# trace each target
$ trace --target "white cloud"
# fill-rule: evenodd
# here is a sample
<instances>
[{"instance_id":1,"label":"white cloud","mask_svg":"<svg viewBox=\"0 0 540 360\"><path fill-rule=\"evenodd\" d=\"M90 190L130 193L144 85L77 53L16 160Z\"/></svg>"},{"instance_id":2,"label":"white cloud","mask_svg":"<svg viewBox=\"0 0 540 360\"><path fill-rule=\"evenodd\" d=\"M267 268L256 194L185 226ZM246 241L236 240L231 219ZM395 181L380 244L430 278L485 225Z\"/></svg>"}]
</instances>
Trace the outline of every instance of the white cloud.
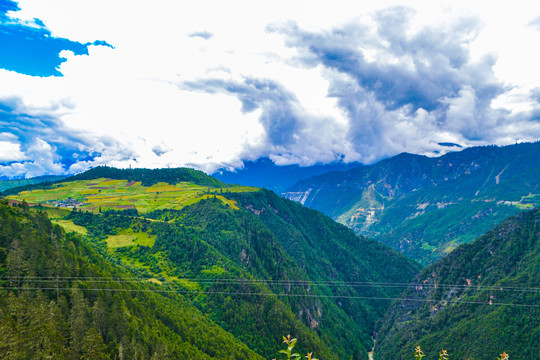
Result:
<instances>
[{"instance_id":1,"label":"white cloud","mask_svg":"<svg viewBox=\"0 0 540 360\"><path fill-rule=\"evenodd\" d=\"M332 29L346 29L345 24L364 24L369 34L375 31L379 25L371 15L374 11L400 3L396 1L366 2L355 1L303 2L203 1L199 2L157 1L120 1L22 0L19 5L22 11L12 14L25 21L42 20L53 35L84 43L103 40L115 47L89 46L89 56L77 56L65 50L61 55L67 59L60 67L63 77L38 78L0 70L0 98L18 97L29 115L46 113L59 119L66 127L89 134L95 138L109 137L124 150L115 147L95 149L101 156L70 165L70 171L77 171L101 163L155 167L178 166L194 163L210 171L220 163L238 163L238 158L269 154L277 163L332 161L335 154L345 154L352 160L372 161L403 151L429 152L438 149L436 142L451 141L469 145L468 134L489 123L493 132L500 134L496 115L479 119L475 110L478 99L474 89L463 87L456 98L448 99L448 120L446 126L437 125L437 114L421 108L413 109L412 115L404 109L389 110L376 99L353 104L357 115L352 121L335 96L328 96L332 86L329 69L322 65L308 66L295 60L301 50L287 45L285 35L267 30L269 26L281 27L293 20L301 29L315 33ZM534 4L490 4L489 9L469 1L455 1L450 5L443 1L410 1L406 4L414 9L406 34L411 37L429 26L436 28L455 23L465 15L479 18L478 36L467 39L472 62L478 62L487 54L496 54L495 75L500 82L514 87L512 91L501 95L493 104L500 108L514 111L513 116L535 109L535 102L526 94L540 83L540 74L536 69L540 56L536 44L540 39L540 31L528 24L537 16ZM267 128L261 121L264 111L243 112L238 97L226 92L214 93L193 92L177 86L182 82L215 79L242 83L246 78L267 79L279 84L296 97L294 113L303 129L296 134L302 138L286 147L273 146L265 141ZM54 157L39 157L39 151L51 155L55 150L37 146L34 152L21 152L16 143L3 141L0 145L0 158L22 160L24 156L43 162L42 171L58 172ZM415 58L392 51L380 51L367 47L364 53L369 60L383 59L391 65L414 66ZM525 122L517 122L515 128L508 124L503 128L515 137L520 137L520 124L535 127ZM492 135L487 141L514 141L510 136ZM516 101L515 93L520 93L522 101ZM445 31L458 31L449 25Z\"/></svg>"},{"instance_id":2,"label":"white cloud","mask_svg":"<svg viewBox=\"0 0 540 360\"><path fill-rule=\"evenodd\" d=\"M0 141L0 161L3 162L19 161L26 160L27 156L20 151L20 144L14 143L7 141Z\"/></svg>"}]
</instances>

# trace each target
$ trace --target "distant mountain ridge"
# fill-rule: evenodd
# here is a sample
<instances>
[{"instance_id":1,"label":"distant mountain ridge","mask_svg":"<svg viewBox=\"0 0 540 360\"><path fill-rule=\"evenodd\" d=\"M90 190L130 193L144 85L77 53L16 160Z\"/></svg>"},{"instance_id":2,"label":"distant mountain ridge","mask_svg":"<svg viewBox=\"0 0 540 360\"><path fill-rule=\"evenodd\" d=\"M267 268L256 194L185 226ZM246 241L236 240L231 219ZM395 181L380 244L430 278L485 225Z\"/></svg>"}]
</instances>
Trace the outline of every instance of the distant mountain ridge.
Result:
<instances>
[{"instance_id":1,"label":"distant mountain ridge","mask_svg":"<svg viewBox=\"0 0 540 360\"><path fill-rule=\"evenodd\" d=\"M301 181L288 189L282 195L287 198L321 211L353 229L358 233L377 239L424 263L428 263L443 256L461 243L471 241L505 218L527 208L540 205L540 142L499 147L495 146L475 147L433 158L404 153L372 165L360 167L343 172L332 172Z\"/></svg>"},{"instance_id":2,"label":"distant mountain ridge","mask_svg":"<svg viewBox=\"0 0 540 360\"><path fill-rule=\"evenodd\" d=\"M65 178L68 176L45 175L47 176L42 176L26 179L0 179L0 192L13 188L30 185L48 182L54 182Z\"/></svg>"},{"instance_id":3,"label":"distant mountain ridge","mask_svg":"<svg viewBox=\"0 0 540 360\"><path fill-rule=\"evenodd\" d=\"M136 168L122 169L106 166L98 166L82 173L75 175L63 180L64 181L89 180L99 178L107 178L119 180L140 181L143 186L149 186L161 182L171 184L175 184L181 182L193 182L199 185L219 186L223 187L228 185L208 175L201 171L188 168L164 168L154 169Z\"/></svg>"},{"instance_id":4,"label":"distant mountain ridge","mask_svg":"<svg viewBox=\"0 0 540 360\"><path fill-rule=\"evenodd\" d=\"M345 171L362 165L361 163L355 162L348 163L338 162L327 164L317 164L309 166L289 165L278 166L268 158L261 158L255 161L244 161L243 168L234 170L220 169L213 173L212 176L226 183L236 183L249 186L263 187L279 193L303 179L333 171Z\"/></svg>"}]
</instances>

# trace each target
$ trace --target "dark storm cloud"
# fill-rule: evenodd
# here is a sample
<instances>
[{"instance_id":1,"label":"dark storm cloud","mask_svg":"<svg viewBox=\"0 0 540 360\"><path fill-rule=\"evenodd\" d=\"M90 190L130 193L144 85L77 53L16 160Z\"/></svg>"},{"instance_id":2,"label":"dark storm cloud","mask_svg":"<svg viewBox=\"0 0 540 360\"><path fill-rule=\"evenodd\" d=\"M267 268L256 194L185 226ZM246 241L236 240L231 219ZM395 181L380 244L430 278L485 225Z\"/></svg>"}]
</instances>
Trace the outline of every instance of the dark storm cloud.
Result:
<instances>
[{"instance_id":1,"label":"dark storm cloud","mask_svg":"<svg viewBox=\"0 0 540 360\"><path fill-rule=\"evenodd\" d=\"M8 143L17 146L19 150L10 160L9 154L4 155L0 161L0 171L3 176L11 177L24 175L28 177L49 174L62 174L85 170L92 164L106 163L111 160L127 159L131 157L132 153L121 146L115 140L105 137L97 137L85 132L69 128L59 119L46 110L36 112L27 110L18 98L0 99L0 142Z\"/></svg>"},{"instance_id":2,"label":"dark storm cloud","mask_svg":"<svg viewBox=\"0 0 540 360\"><path fill-rule=\"evenodd\" d=\"M295 48L296 55L288 60L290 65L296 67L318 68L328 81L328 97L334 99L348 123L342 126L334 119L319 114L313 115L301 105L295 95L281 84L271 80L248 78L241 82L210 79L187 82L182 85L185 89L228 94L237 98L241 103L243 112L261 111L259 121L263 126L267 137L263 151L247 149L242 156L254 154L283 158L300 163L333 161L345 155L346 161L359 161L369 163L403 152L438 154L448 151L447 143L457 143L467 146L490 144L503 144L540 139L537 107L527 112L511 112L505 109L492 107L493 100L512 89L496 77L493 69L497 59L491 55L473 59L469 47L481 30L481 24L474 18L462 18L451 22L412 30L411 22L415 12L407 7L393 7L372 14L370 22L349 24L325 31L307 31L292 23L267 28L269 32L282 34L288 47ZM537 98L537 92L532 92L530 98Z\"/></svg>"},{"instance_id":3,"label":"dark storm cloud","mask_svg":"<svg viewBox=\"0 0 540 360\"><path fill-rule=\"evenodd\" d=\"M430 111L443 107L442 99L456 97L464 84L473 86L481 98L491 98L505 89L501 84L496 84L492 70L492 63L485 63L486 69L471 68L468 44L475 35L479 26L475 19L463 19L456 23L444 28L426 28L409 37L408 33L412 12L409 8L397 7L378 12L374 17L377 27L374 32L362 25L351 24L342 28L323 33L315 33L302 30L293 25L279 30L287 36L289 45L301 49L306 65L314 65L321 64L328 68L350 76L364 89L370 92L390 111L409 105L412 112L420 108ZM380 54L380 58L373 60L368 59L367 55L371 50ZM483 78L479 77L478 69Z\"/></svg>"}]
</instances>

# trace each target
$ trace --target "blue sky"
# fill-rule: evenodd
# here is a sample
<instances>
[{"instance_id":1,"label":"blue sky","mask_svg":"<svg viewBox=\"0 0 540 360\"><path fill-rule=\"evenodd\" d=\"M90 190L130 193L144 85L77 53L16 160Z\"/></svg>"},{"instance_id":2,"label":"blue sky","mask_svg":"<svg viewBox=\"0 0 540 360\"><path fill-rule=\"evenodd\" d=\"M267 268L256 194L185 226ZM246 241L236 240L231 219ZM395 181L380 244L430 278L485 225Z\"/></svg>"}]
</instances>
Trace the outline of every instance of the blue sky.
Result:
<instances>
[{"instance_id":1,"label":"blue sky","mask_svg":"<svg viewBox=\"0 0 540 360\"><path fill-rule=\"evenodd\" d=\"M242 161L268 157L278 164L308 165L336 161L371 163L405 151L432 156L452 149L439 143L453 143L469 146L540 140L540 72L536 71L540 58L540 9L531 0L486 6L468 1L380 1L375 4L353 1L308 1L292 2L208 1L189 3L164 0L151 5L142 1L0 0L0 176L19 177L80 172L96 165L149 167L190 166L210 172L221 167L242 167Z\"/></svg>"}]
</instances>

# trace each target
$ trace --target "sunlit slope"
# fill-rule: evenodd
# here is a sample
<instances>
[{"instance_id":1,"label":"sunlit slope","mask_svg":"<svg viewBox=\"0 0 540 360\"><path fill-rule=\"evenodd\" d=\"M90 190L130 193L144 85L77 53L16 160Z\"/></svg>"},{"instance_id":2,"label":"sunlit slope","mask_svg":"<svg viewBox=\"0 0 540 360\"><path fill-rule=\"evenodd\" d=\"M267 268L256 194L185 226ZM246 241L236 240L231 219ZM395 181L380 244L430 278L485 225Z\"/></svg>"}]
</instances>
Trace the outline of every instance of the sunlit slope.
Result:
<instances>
[{"instance_id":1,"label":"sunlit slope","mask_svg":"<svg viewBox=\"0 0 540 360\"><path fill-rule=\"evenodd\" d=\"M6 198L11 200L24 201L30 204L38 204L55 207L75 208L93 211L106 210L136 209L140 214L161 209L174 209L178 210L206 198L215 197L232 208L236 208L235 202L226 198L227 193L256 191L257 188L242 186L236 186L224 188L198 185L191 182L183 182L172 184L161 182L148 186L144 186L141 181L118 180L106 178L85 180L78 180L53 184L48 188L25 191L15 195L10 195Z\"/></svg>"}]
</instances>

